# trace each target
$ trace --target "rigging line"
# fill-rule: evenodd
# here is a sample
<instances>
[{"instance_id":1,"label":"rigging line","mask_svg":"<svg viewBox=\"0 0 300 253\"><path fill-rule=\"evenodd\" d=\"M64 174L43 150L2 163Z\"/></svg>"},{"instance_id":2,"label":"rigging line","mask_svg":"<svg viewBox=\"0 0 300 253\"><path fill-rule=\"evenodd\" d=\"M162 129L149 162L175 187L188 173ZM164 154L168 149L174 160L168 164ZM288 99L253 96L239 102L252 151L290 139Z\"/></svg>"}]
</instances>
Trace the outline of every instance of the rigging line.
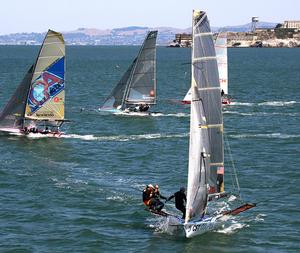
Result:
<instances>
[{"instance_id":1,"label":"rigging line","mask_svg":"<svg viewBox=\"0 0 300 253\"><path fill-rule=\"evenodd\" d=\"M224 136L225 142L229 156L229 158L231 162L231 166L233 171L233 175L235 176L235 182L237 187L238 195L242 201L242 199L240 189L239 181L238 180L237 173L235 165L233 161L233 159L231 151L227 137L227 134L226 136L224 132Z\"/></svg>"}]
</instances>

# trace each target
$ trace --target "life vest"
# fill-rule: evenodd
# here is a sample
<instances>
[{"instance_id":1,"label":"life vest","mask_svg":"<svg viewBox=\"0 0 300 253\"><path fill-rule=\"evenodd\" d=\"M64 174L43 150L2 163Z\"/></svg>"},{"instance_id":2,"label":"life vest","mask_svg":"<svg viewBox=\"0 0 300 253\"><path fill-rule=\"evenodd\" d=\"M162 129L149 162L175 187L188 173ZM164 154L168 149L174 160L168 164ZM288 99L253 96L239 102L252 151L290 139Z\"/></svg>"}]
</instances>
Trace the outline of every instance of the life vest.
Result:
<instances>
[{"instance_id":1,"label":"life vest","mask_svg":"<svg viewBox=\"0 0 300 253\"><path fill-rule=\"evenodd\" d=\"M150 200L154 197L150 196L153 192L153 190L148 188L147 188L143 190L143 203L147 206L151 205L150 204Z\"/></svg>"}]
</instances>

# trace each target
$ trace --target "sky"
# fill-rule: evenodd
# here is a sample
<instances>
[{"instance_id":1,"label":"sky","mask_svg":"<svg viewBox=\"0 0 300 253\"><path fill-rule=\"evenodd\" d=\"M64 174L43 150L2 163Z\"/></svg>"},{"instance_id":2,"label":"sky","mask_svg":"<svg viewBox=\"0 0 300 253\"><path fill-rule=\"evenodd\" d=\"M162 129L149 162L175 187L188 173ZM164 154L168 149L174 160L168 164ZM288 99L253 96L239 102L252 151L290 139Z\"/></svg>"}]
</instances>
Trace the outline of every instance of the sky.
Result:
<instances>
[{"instance_id":1,"label":"sky","mask_svg":"<svg viewBox=\"0 0 300 253\"><path fill-rule=\"evenodd\" d=\"M1 0L0 9L0 35L21 32L44 32L49 29L53 29L60 32L76 30L78 28L87 28L108 29L125 27L130 26L144 26L152 28L154 27L165 26L177 28L187 28L191 26L191 14L193 9L198 9L205 10L208 14L211 26L220 26L243 25L250 22L252 16L258 16L260 21L279 23L288 20L300 20L300 0L50 0L46 1L38 0Z\"/></svg>"}]
</instances>

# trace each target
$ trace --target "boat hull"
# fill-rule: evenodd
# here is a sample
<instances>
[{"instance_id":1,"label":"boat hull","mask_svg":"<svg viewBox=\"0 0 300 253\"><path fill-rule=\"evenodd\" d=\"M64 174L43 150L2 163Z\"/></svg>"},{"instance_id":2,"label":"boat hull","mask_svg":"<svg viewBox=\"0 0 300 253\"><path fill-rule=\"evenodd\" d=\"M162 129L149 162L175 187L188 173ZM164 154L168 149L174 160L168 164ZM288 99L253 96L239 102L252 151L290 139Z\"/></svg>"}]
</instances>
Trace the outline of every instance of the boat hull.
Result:
<instances>
[{"instance_id":1,"label":"boat hull","mask_svg":"<svg viewBox=\"0 0 300 253\"><path fill-rule=\"evenodd\" d=\"M219 215L221 216L217 216L205 218L199 221L189 222L184 224L184 228L185 232L187 238L191 238L205 233L216 229L222 225L222 222L218 220L219 218L223 216L224 215Z\"/></svg>"},{"instance_id":2,"label":"boat hull","mask_svg":"<svg viewBox=\"0 0 300 253\"><path fill-rule=\"evenodd\" d=\"M63 134L63 132L54 132L46 133L48 134L37 132L39 133L25 133L19 129L9 128L0 128L0 132L5 133L12 135L19 136L25 136L31 138L60 138Z\"/></svg>"},{"instance_id":3,"label":"boat hull","mask_svg":"<svg viewBox=\"0 0 300 253\"><path fill-rule=\"evenodd\" d=\"M138 112L122 110L115 109L103 110L99 109L100 112L104 114L109 114L130 116L148 116L155 115L159 115L162 113L156 112L148 112L150 111L142 112Z\"/></svg>"}]
</instances>

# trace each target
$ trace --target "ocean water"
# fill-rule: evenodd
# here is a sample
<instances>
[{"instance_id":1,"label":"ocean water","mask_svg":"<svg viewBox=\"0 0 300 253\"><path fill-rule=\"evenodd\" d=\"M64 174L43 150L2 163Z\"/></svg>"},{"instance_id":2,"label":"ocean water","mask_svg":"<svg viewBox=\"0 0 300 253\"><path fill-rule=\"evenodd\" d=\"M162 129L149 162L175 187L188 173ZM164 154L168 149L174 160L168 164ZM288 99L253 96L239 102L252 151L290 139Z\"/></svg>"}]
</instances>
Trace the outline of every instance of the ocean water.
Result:
<instances>
[{"instance_id":1,"label":"ocean water","mask_svg":"<svg viewBox=\"0 0 300 253\"><path fill-rule=\"evenodd\" d=\"M66 100L66 117L72 121L64 126L65 137L59 139L49 138L34 139L0 134L0 252L232 252L299 252L300 219L299 214L299 194L300 134L299 129L300 117L300 49L229 49L229 90L233 100L233 104L224 108L225 131L238 172L242 195L245 200L258 203L257 207L244 213L219 230L191 239L186 239L182 230L171 230L166 228L165 221L146 212L141 200L141 191L146 183L159 184L163 195L169 196L180 187L186 185L188 157L189 107L179 103L189 88L190 82L190 49L158 47L157 62L158 103L153 109L162 113L155 117L131 117L111 115L102 115L97 111L139 50L139 47L129 46L109 47L67 47ZM38 46L0 46L0 108L3 108L38 53ZM173 209L171 202L166 208Z\"/></svg>"}]
</instances>

